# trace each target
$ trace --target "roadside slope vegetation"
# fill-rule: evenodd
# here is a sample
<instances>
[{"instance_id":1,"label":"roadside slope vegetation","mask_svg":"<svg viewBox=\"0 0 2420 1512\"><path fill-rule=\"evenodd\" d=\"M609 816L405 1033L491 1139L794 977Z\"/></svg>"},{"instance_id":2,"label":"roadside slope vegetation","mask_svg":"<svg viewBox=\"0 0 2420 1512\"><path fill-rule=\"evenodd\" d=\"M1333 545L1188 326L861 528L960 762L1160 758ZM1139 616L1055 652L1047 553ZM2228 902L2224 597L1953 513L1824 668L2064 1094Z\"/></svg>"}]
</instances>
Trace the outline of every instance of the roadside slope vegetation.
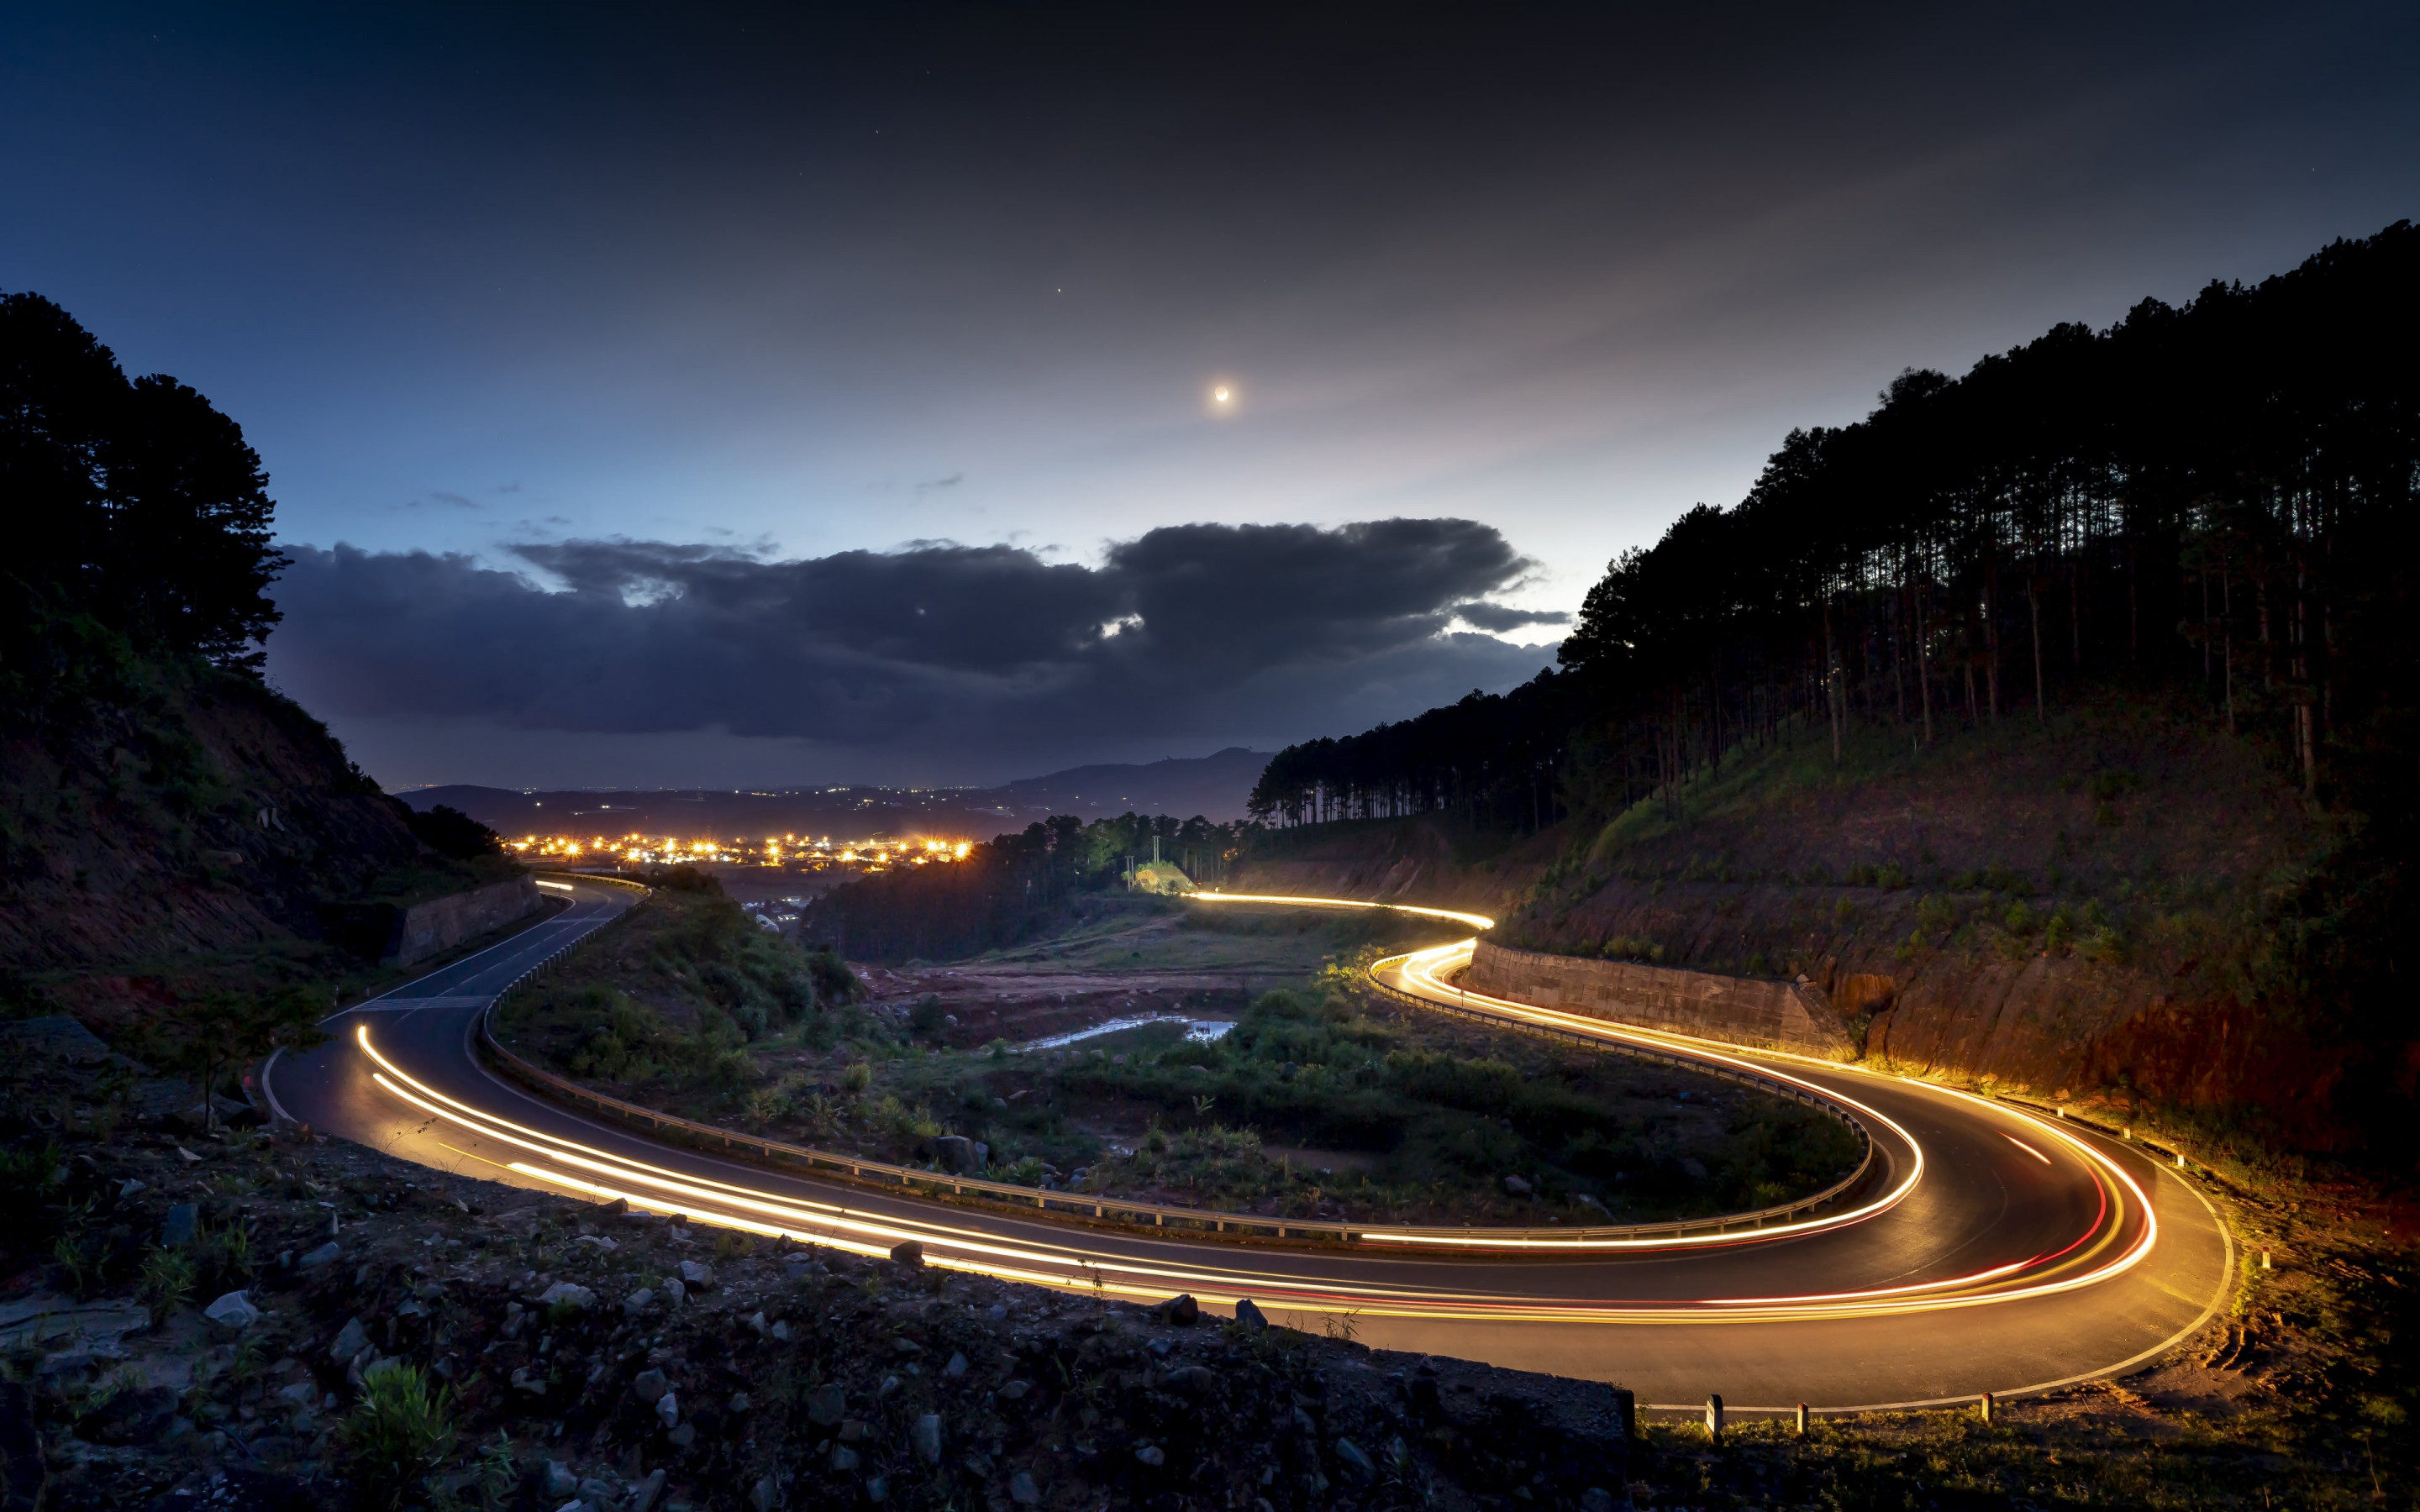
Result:
<instances>
[{"instance_id":1,"label":"roadside slope vegetation","mask_svg":"<svg viewBox=\"0 0 2420 1512\"><path fill-rule=\"evenodd\" d=\"M1894 1056L2050 1081L2116 1079L2127 1094L2239 1112L2259 1103L2299 1139L2343 1146L2401 1116L2420 1058L2399 987L2420 926L2406 860L2420 834L2420 728L2409 546L2420 455L2420 233L2402 222L2254 286L2214 283L2180 309L2147 300L2106 332L2068 324L1958 377L1906 371L1862 423L1791 432L1742 502L1686 512L1652 548L1624 553L1591 592L1553 671L1502 698L1471 698L1407 722L1280 751L1253 795L1254 814L1278 825L1442 812L1532 833L1560 821L1566 846L1553 876L1506 931L1555 949L1629 950L1736 971L1840 968L1894 982L1863 988ZM1732 892L1695 900L1729 912L1685 918L1655 887L1866 887L1885 876L1889 898ZM1924 962L2005 947L2008 966L1914 982ZM2006 993L2024 939L2039 982ZM1841 907L1867 912L1854 936L1838 928Z\"/></svg>"}]
</instances>

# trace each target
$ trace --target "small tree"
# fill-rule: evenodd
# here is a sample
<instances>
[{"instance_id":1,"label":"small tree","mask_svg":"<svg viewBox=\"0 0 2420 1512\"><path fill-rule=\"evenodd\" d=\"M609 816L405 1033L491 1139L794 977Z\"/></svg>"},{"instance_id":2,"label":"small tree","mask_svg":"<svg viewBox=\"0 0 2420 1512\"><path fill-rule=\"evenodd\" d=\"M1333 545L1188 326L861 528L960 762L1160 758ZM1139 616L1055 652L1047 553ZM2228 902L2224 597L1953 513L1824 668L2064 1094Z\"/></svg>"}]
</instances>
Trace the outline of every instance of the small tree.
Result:
<instances>
[{"instance_id":1,"label":"small tree","mask_svg":"<svg viewBox=\"0 0 2420 1512\"><path fill-rule=\"evenodd\" d=\"M215 1127L215 1115L210 1100L225 1076L233 1069L258 1059L280 1047L306 1050L325 1041L318 1023L327 1002L324 988L296 985L269 995L212 991L181 1000L163 1012L154 1028L151 1057L168 1068L196 1078L202 1088L206 1127Z\"/></svg>"}]
</instances>

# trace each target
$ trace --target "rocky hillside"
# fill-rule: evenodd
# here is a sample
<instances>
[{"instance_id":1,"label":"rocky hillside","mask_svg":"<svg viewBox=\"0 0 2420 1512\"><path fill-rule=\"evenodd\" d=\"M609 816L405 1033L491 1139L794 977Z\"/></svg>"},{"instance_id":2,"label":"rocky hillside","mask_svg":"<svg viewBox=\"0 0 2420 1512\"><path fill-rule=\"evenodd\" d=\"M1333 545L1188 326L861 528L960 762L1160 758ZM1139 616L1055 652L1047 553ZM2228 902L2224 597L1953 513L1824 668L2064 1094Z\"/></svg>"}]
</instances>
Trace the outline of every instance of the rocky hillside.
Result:
<instances>
[{"instance_id":1,"label":"rocky hillside","mask_svg":"<svg viewBox=\"0 0 2420 1512\"><path fill-rule=\"evenodd\" d=\"M140 1116L148 1079L93 1047L39 1066L12 1055L1 1123L13 1206L0 1295L0 1438L10 1508L450 1506L651 1512L658 1508L959 1507L1467 1507L1520 1504L1608 1512L1624 1491L1627 1399L1608 1386L1373 1351L1351 1341L1203 1315L1185 1297L1154 1305L1044 1291L924 1267L912 1252L875 1258L719 1231L409 1166L362 1149L247 1130L213 1138Z\"/></svg>"},{"instance_id":2,"label":"rocky hillside","mask_svg":"<svg viewBox=\"0 0 2420 1512\"><path fill-rule=\"evenodd\" d=\"M1683 788L1677 805L1644 802L1572 846L1498 933L1511 944L1752 976L1810 976L1827 988L1871 1056L1912 1068L1989 1076L2057 1096L2100 1094L2258 1110L2306 1136L2326 1139L2335 1123L2328 1094L2342 1054L2279 1005L2291 987L2278 948L2282 907L2336 841L2328 822L2248 745L2151 702L2109 696L2058 715L2038 730L2029 718L1957 735L1919 753L1871 732L1837 769L1818 736L1746 754Z\"/></svg>"},{"instance_id":3,"label":"rocky hillside","mask_svg":"<svg viewBox=\"0 0 2420 1512\"><path fill-rule=\"evenodd\" d=\"M43 1003L72 1008L103 1024L141 998L226 980L236 984L335 975L342 967L325 943L322 904L423 897L473 884L482 873L423 845L402 809L352 768L336 741L308 714L241 671L217 669L194 658L124 656L97 659L85 697L55 702L45 718L0 722L0 957L11 973L0 991L20 1011Z\"/></svg>"}]
</instances>

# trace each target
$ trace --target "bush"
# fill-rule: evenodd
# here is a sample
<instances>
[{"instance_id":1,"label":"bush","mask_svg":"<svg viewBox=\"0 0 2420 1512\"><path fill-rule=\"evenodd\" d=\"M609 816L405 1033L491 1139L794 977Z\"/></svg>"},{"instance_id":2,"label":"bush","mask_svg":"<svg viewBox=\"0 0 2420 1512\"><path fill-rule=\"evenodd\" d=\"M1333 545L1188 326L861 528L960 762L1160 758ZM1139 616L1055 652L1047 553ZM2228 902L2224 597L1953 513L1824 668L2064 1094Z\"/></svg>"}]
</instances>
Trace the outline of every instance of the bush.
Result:
<instances>
[{"instance_id":1,"label":"bush","mask_svg":"<svg viewBox=\"0 0 2420 1512\"><path fill-rule=\"evenodd\" d=\"M363 1373L361 1399L339 1431L349 1463L356 1500L367 1505L397 1507L415 1498L428 1477L451 1457L456 1440L450 1392L442 1389L432 1394L421 1369L398 1359L379 1360Z\"/></svg>"}]
</instances>

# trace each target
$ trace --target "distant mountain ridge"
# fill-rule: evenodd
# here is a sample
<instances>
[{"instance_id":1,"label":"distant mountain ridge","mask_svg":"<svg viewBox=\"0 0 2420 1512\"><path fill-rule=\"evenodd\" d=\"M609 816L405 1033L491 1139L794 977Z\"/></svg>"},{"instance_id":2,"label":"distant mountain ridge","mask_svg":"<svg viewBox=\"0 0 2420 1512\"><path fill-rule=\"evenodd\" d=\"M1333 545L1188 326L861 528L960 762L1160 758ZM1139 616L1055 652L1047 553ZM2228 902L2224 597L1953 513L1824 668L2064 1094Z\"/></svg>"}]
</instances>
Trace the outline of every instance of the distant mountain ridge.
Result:
<instances>
[{"instance_id":1,"label":"distant mountain ridge","mask_svg":"<svg viewBox=\"0 0 2420 1512\"><path fill-rule=\"evenodd\" d=\"M690 838L795 833L866 838L882 834L943 833L986 838L1058 813L1090 820L1133 812L1222 822L1243 818L1248 798L1269 755L1233 746L1205 757L1080 766L989 788L908 789L861 786L821 788L525 791L455 783L396 793L421 811L440 804L453 807L508 836L584 831L608 837L635 833Z\"/></svg>"}]
</instances>

